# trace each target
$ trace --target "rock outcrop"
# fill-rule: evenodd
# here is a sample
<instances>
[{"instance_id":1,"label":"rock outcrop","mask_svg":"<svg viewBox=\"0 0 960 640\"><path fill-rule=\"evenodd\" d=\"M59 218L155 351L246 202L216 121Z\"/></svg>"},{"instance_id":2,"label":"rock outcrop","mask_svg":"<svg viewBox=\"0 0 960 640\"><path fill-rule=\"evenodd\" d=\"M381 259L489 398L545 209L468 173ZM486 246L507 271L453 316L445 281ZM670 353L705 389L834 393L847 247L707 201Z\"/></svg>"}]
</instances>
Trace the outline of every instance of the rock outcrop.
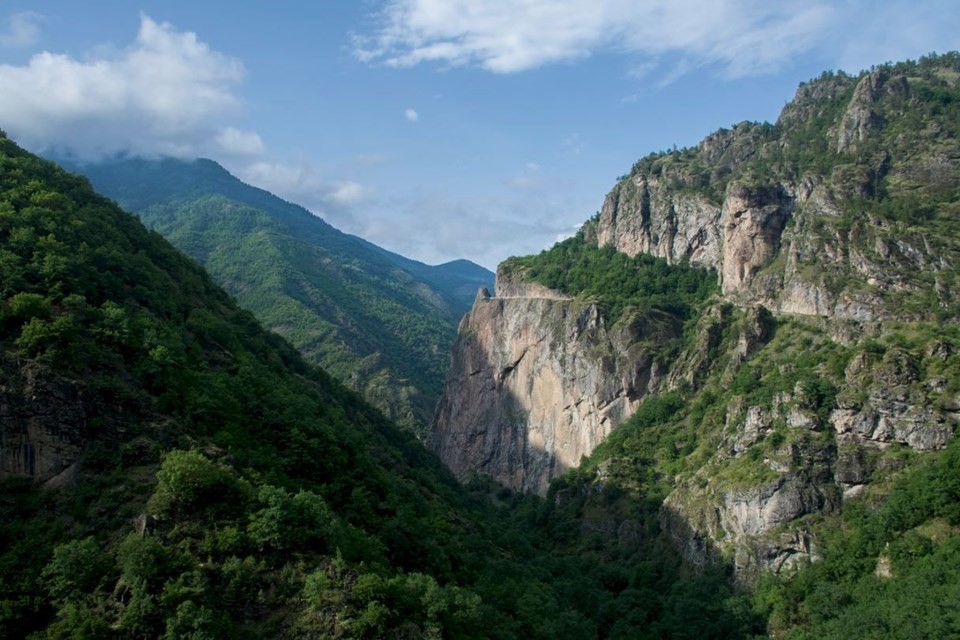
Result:
<instances>
[{"instance_id":1,"label":"rock outcrop","mask_svg":"<svg viewBox=\"0 0 960 640\"><path fill-rule=\"evenodd\" d=\"M953 356L944 343L932 342L921 357L903 348L889 348L881 357L863 349L850 359L833 400L821 407L814 390L799 382L791 392L777 393L769 404L745 404L739 395L726 405L725 432L710 462L678 482L663 504L660 524L678 547L686 550L689 560L702 564L722 555L731 559L742 580L754 579L764 568L778 573L802 561L817 561L819 554L804 515L834 513L846 499L854 499L866 491L872 482L886 478L903 463L895 452L906 447L921 452L942 449L960 424L960 393L948 392L944 378L928 373ZM748 314L741 338L756 334Z\"/></svg>"},{"instance_id":2,"label":"rock outcrop","mask_svg":"<svg viewBox=\"0 0 960 640\"><path fill-rule=\"evenodd\" d=\"M721 208L704 195L678 192L662 179L652 176L640 175L619 183L605 200L601 210L597 230L597 241L600 246L611 246L630 256L643 253L663 258L672 263L687 262L695 266L714 268L721 262L722 250Z\"/></svg>"},{"instance_id":3,"label":"rock outcrop","mask_svg":"<svg viewBox=\"0 0 960 640\"><path fill-rule=\"evenodd\" d=\"M792 212L792 200L781 185L758 188L749 188L742 185L732 185L728 190L724 201L722 222L723 238L722 264L719 272L724 293L733 293L747 290L757 272L772 260L778 251L784 227Z\"/></svg>"},{"instance_id":4,"label":"rock outcrop","mask_svg":"<svg viewBox=\"0 0 960 640\"><path fill-rule=\"evenodd\" d=\"M479 295L470 313L462 320L444 393L434 424L431 446L460 478L483 473L516 490L545 494L551 479L579 463L582 456L589 455L610 431L634 411L643 397L658 386L661 377L653 353L639 345L645 337L655 343L680 333L676 321L663 313L631 317L608 329L597 306L563 298L539 287L528 289L498 273L498 292L515 294L509 297Z\"/></svg>"},{"instance_id":5,"label":"rock outcrop","mask_svg":"<svg viewBox=\"0 0 960 640\"><path fill-rule=\"evenodd\" d=\"M567 299L518 273L504 274L495 298L480 298L462 325L434 432L434 447L460 477L484 472L514 489L543 492L550 478L579 462L650 393L680 389L691 403L726 397L713 426L696 436L717 450L697 453L697 466L675 474L661 514L661 527L693 563L703 563L720 553L748 578L766 568L778 571L819 557L808 516L833 513L899 467L901 448L921 452L942 450L960 423L955 335L940 331L941 322L960 318L960 243L949 225L957 218L956 184L960 184L960 131L934 107L922 129L903 117L940 83L957 81L960 71L883 67L857 77L834 73L802 85L775 125L744 123L707 137L695 148L644 157L608 194L598 215L584 226L579 237L591 245L717 271L723 299L706 307L668 364L655 364L656 334L675 340L682 328L646 318L649 332L607 326L595 306ZM765 360L749 377L742 375L756 357ZM824 360L818 361L805 352L816 343ZM769 345L781 332L796 338ZM739 381L742 396L729 391Z\"/></svg>"},{"instance_id":6,"label":"rock outcrop","mask_svg":"<svg viewBox=\"0 0 960 640\"><path fill-rule=\"evenodd\" d=\"M84 443L83 434L87 419L86 412L75 388L70 385L50 379L39 366L26 365L14 375L3 375L5 382L0 385L0 480L10 478L28 478L40 483L48 481L69 469L79 459Z\"/></svg>"}]
</instances>

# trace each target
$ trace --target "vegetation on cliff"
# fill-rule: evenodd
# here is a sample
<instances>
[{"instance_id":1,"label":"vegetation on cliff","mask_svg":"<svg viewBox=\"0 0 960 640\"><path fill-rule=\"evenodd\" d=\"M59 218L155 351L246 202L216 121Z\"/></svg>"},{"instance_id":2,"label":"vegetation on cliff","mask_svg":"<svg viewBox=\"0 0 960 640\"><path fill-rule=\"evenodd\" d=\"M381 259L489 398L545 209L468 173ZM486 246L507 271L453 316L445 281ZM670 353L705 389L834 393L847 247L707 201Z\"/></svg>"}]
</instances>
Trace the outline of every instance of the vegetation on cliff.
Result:
<instances>
[{"instance_id":1,"label":"vegetation on cliff","mask_svg":"<svg viewBox=\"0 0 960 640\"><path fill-rule=\"evenodd\" d=\"M310 366L285 339L265 331L197 266L76 178L0 139L0 419L4 477L0 492L0 635L7 637L260 637L723 638L771 635L793 638L959 636L960 446L954 436L960 405L960 346L955 289L960 56L949 55L875 69L856 78L832 73L803 86L776 125L742 125L707 139L698 149L650 156L633 171L673 182L671 188L720 199L730 181L829 184L830 216L824 215L810 236L840 236L889 272L896 285L884 290L860 272L825 266L825 254L773 257L762 276L795 259L839 290L868 289L888 315L868 320L782 315L716 298L715 273L591 247L586 233L540 255L508 264L555 289L598 302L612 325L636 310L672 313L687 321L682 341L667 347L660 388L578 468L555 481L546 500L518 495L479 480L463 488L417 442L321 370Z\"/></svg>"},{"instance_id":2,"label":"vegetation on cliff","mask_svg":"<svg viewBox=\"0 0 960 640\"><path fill-rule=\"evenodd\" d=\"M659 506L657 530L700 566L733 566L741 582L756 586L753 610L767 620L767 634L788 638L951 637L960 634L960 621L951 612L960 587L956 553L960 542L956 427L960 405L960 335L957 331L957 214L960 201L960 55L951 54L875 68L858 76L830 73L802 86L775 125L745 123L712 135L696 148L653 154L639 161L625 182L657 181L659 193L692 195L719 208L733 182L761 191L772 185L805 198L786 223L792 244L780 248L748 284L747 297L777 300L788 268L800 275L790 283L830 294L849 292L865 312L860 319L770 313L754 306L718 301L703 306L667 376L667 389L651 397L575 470L555 482L552 495L576 498L594 519L612 518L645 501ZM576 267L560 258L569 247L539 257L551 266L527 271L528 277L575 295L591 285L578 277L581 289L563 289ZM648 202L629 213L651 215ZM597 220L584 227L589 239Z\"/></svg>"},{"instance_id":3,"label":"vegetation on cliff","mask_svg":"<svg viewBox=\"0 0 960 640\"><path fill-rule=\"evenodd\" d=\"M597 248L595 241L587 241L586 236L591 236L591 230L585 226L577 235L561 242L535 256L513 257L503 263L499 269L508 272L522 271L524 277L571 296L598 303L609 323L616 323L629 309L642 312L654 310L671 314L683 321L689 320L717 290L716 274L704 269L699 269L684 265L669 265L666 260L645 254L629 257L609 247Z\"/></svg>"}]
</instances>

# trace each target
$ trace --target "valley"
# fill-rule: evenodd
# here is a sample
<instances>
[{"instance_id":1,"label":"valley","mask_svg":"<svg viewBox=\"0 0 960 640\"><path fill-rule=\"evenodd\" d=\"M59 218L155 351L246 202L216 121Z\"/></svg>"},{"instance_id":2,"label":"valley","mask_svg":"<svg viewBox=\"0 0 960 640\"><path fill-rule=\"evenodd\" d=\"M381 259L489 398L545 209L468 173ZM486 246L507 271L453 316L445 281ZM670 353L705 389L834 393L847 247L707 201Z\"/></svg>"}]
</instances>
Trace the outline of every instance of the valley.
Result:
<instances>
[{"instance_id":1,"label":"valley","mask_svg":"<svg viewBox=\"0 0 960 640\"><path fill-rule=\"evenodd\" d=\"M306 210L239 181L213 161L123 158L62 168L0 137L0 635L5 637L599 638L944 638L960 634L953 608L960 590L960 297L960 85L960 55L952 53L878 66L856 75L833 71L802 84L775 123L745 122L717 131L693 147L648 154L633 164L574 235L535 255L508 258L492 274L465 260L430 267L337 230Z\"/></svg>"}]
</instances>

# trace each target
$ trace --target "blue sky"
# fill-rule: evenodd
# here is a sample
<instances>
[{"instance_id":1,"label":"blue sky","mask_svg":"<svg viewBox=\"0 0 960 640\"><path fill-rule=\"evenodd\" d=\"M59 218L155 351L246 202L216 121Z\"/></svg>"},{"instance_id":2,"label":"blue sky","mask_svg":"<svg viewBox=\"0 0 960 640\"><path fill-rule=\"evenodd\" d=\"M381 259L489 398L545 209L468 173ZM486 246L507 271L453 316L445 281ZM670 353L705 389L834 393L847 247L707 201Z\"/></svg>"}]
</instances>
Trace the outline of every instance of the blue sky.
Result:
<instances>
[{"instance_id":1,"label":"blue sky","mask_svg":"<svg viewBox=\"0 0 960 640\"><path fill-rule=\"evenodd\" d=\"M307 207L337 227L429 264L465 256L491 268L508 255L534 253L571 233L597 210L618 176L649 151L693 145L713 130L745 120L774 120L799 83L832 68L855 72L870 65L960 48L960 13L955 0L781 0L775 3L759 0L453 0L183 1L59 0L24 2L0 0L0 128L32 151L63 149L91 158L126 150L142 155L210 156L244 179Z\"/></svg>"}]
</instances>

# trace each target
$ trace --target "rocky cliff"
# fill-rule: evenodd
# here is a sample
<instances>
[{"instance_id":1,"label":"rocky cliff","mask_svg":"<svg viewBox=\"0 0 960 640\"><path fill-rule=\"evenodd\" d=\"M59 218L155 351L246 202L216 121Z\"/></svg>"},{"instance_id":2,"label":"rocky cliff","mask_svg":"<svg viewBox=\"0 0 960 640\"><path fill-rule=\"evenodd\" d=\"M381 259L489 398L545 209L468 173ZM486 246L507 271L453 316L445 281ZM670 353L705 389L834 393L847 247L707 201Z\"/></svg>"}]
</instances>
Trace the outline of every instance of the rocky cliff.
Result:
<instances>
[{"instance_id":1,"label":"rocky cliff","mask_svg":"<svg viewBox=\"0 0 960 640\"><path fill-rule=\"evenodd\" d=\"M62 474L69 475L69 471L80 456L85 441L84 434L87 421L87 412L74 386L48 378L41 367L29 364L14 372L4 372L0 386L0 480L10 478L30 478L38 482L49 482Z\"/></svg>"},{"instance_id":2,"label":"rocky cliff","mask_svg":"<svg viewBox=\"0 0 960 640\"><path fill-rule=\"evenodd\" d=\"M527 286L501 271L498 275L496 297L481 290L470 313L461 322L445 390L435 421L431 446L461 479L476 473L488 475L507 486L545 495L551 479L578 465L614 428L635 410L640 400L660 384L660 372L643 340L662 341L679 334L680 327L665 314L648 314L608 329L597 305L576 301L540 285Z\"/></svg>"},{"instance_id":3,"label":"rocky cliff","mask_svg":"<svg viewBox=\"0 0 960 640\"><path fill-rule=\"evenodd\" d=\"M955 224L960 205L960 58L951 56L877 68L856 77L832 73L802 85L775 125L746 123L713 134L694 148L647 156L619 181L578 237L583 242L630 256L651 255L671 265L713 269L723 295L702 310L700 322L663 333L675 355L658 367L649 364L658 347L645 339L637 358L637 337L612 331L589 301L603 303L601 294L584 295L582 278L557 275L570 267L558 253L551 268L532 275L511 273L510 292L521 291L523 278L549 284L574 300L480 298L461 328L434 433L434 445L459 476L483 472L514 488L544 492L549 479L574 465L652 393L680 392L686 407L660 423L663 451L651 459L665 494L660 524L664 532L698 564L720 556L731 560L742 576L755 576L761 568L781 569L819 558L815 519L843 510L844 502L883 492L893 473L923 453L942 449L955 433L960 413L957 269L960 253ZM638 487L635 454L614 443L589 464L601 486Z\"/></svg>"}]
</instances>

